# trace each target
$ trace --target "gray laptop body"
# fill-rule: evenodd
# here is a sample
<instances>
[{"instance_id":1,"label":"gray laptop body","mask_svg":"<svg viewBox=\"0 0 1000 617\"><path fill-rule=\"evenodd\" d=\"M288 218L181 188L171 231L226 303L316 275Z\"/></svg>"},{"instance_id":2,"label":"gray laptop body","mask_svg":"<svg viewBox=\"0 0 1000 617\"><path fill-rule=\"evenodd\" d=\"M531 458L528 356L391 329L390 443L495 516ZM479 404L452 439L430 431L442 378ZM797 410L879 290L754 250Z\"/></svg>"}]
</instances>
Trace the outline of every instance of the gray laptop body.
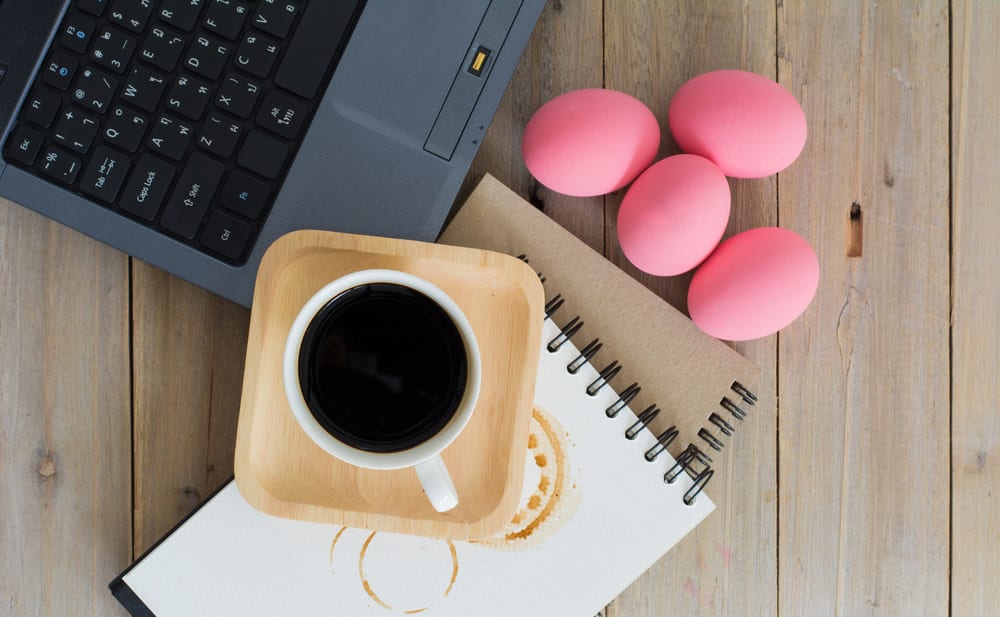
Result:
<instances>
[{"instance_id":1,"label":"gray laptop body","mask_svg":"<svg viewBox=\"0 0 1000 617\"><path fill-rule=\"evenodd\" d=\"M250 305L256 269L264 251L276 237L297 229L322 229L433 241L441 228L540 13L545 0L368 0L363 6L347 44L264 223L257 228L257 239L240 264L228 263L171 236L120 212L113 203L102 205L6 160L0 161L0 195L238 303ZM2 0L0 12L0 143L6 143L51 41L59 35L59 21L69 2L50 0Z\"/></svg>"}]
</instances>

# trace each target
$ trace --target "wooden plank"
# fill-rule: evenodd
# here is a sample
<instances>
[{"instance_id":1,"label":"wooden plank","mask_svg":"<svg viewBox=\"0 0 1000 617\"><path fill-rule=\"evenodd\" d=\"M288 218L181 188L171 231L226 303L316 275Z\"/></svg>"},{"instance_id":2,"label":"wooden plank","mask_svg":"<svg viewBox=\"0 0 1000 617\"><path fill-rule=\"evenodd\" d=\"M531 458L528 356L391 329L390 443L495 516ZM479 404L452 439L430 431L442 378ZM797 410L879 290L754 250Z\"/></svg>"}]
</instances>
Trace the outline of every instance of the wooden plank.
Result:
<instances>
[{"instance_id":1,"label":"wooden plank","mask_svg":"<svg viewBox=\"0 0 1000 617\"><path fill-rule=\"evenodd\" d=\"M231 476L249 315L247 310L150 266L133 259L133 285L134 481L134 554L141 554L217 487Z\"/></svg>"},{"instance_id":2,"label":"wooden plank","mask_svg":"<svg viewBox=\"0 0 1000 617\"><path fill-rule=\"evenodd\" d=\"M542 186L528 173L521 156L521 134L530 117L545 102L568 91L583 88L602 87L602 0L554 0L547 3L528 45L473 164L470 177L462 193L463 200L483 174L488 172L537 206L543 208L545 213L598 251L602 250L604 238L603 201L601 197L584 198L563 196Z\"/></svg>"},{"instance_id":3,"label":"wooden plank","mask_svg":"<svg viewBox=\"0 0 1000 617\"><path fill-rule=\"evenodd\" d=\"M995 204L1000 185L995 169L1000 158L1000 126L995 122L1000 89L995 76L1000 56L996 42L1000 36L1000 4L994 3L952 2L952 325L952 604L952 615L992 615L1000 605L1000 481L1000 387L997 372L1000 361L1000 289L996 273L1000 253L995 239L1000 235L1000 213Z\"/></svg>"},{"instance_id":4,"label":"wooden plank","mask_svg":"<svg viewBox=\"0 0 1000 617\"><path fill-rule=\"evenodd\" d=\"M818 294L804 316L780 334L779 535L779 613L791 615L946 614L948 610L949 493L948 240L948 3L944 0L866 2L854 4L785 0L778 8L779 78L803 102L811 133L800 160L779 178L779 223L813 241L822 268ZM851 242L852 231L864 226L860 242Z\"/></svg>"},{"instance_id":5,"label":"wooden plank","mask_svg":"<svg viewBox=\"0 0 1000 617\"><path fill-rule=\"evenodd\" d=\"M776 556L776 511L775 426L776 415L775 336L734 347L764 370L757 389L760 400L722 453L713 453L718 471L707 491L719 509L617 600L609 609L608 617L669 614L702 615L732 614L759 615L775 614ZM649 105L660 122L662 132L661 157L677 153L666 120L670 98L681 84L700 73L729 67L775 77L775 3L758 1L739 3L715 0L695 3L653 2L609 3L605 21L605 87L630 93ZM733 212L727 234L776 223L776 181L773 177L759 180L731 180ZM621 252L615 236L615 220L624 190L606 198L606 256L679 309L685 310L689 275L665 278L646 275L631 266ZM697 427L706 424L712 409L689 410L678 420L683 430L674 455L690 441L708 449L696 436ZM639 402L639 408L655 401Z\"/></svg>"},{"instance_id":6,"label":"wooden plank","mask_svg":"<svg viewBox=\"0 0 1000 617\"><path fill-rule=\"evenodd\" d=\"M126 256L10 202L0 200L0 367L0 581L0 614L24 616L57 615L121 615L120 608L107 590L107 583L128 565L131 556L130 433L130 410L128 348L128 264Z\"/></svg>"}]
</instances>

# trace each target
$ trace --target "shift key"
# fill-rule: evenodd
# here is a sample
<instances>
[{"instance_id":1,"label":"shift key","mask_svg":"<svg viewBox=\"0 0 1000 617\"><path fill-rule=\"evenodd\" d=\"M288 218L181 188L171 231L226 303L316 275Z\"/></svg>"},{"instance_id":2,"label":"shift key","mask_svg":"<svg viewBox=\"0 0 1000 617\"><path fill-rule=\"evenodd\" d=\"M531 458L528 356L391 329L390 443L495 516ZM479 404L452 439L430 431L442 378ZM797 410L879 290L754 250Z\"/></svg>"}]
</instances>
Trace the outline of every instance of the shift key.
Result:
<instances>
[{"instance_id":1,"label":"shift key","mask_svg":"<svg viewBox=\"0 0 1000 617\"><path fill-rule=\"evenodd\" d=\"M223 164L200 153L195 153L190 156L169 199L160 221L163 228L184 238L193 239L207 211L224 173L225 168Z\"/></svg>"},{"instance_id":2,"label":"shift key","mask_svg":"<svg viewBox=\"0 0 1000 617\"><path fill-rule=\"evenodd\" d=\"M122 210L150 222L155 218L164 199L171 181L174 175L174 165L149 154L143 154L140 158L125 189L120 198L119 205Z\"/></svg>"}]
</instances>

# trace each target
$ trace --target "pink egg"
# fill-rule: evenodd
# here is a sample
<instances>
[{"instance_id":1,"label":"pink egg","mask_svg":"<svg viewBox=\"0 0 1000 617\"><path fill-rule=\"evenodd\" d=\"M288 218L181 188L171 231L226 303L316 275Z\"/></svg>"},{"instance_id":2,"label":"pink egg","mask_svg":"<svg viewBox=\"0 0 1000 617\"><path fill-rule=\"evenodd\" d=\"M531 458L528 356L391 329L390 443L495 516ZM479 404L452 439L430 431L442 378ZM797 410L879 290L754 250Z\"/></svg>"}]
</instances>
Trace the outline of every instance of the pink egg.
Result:
<instances>
[{"instance_id":1,"label":"pink egg","mask_svg":"<svg viewBox=\"0 0 1000 617\"><path fill-rule=\"evenodd\" d=\"M660 130L654 114L638 99L618 91L602 89L583 89L566 93L549 101L536 111L526 126L522 141L522 155L529 171L540 183L557 192L573 196L593 196L606 194L624 187L652 162L659 148Z\"/></svg>"},{"instance_id":2,"label":"pink egg","mask_svg":"<svg viewBox=\"0 0 1000 617\"><path fill-rule=\"evenodd\" d=\"M683 151L701 155L715 162L728 177L757 178L774 174L786 168L798 157L806 141L807 129L804 112L792 94L773 80L753 73L734 70L720 70L700 75L683 84L671 100L668 113L669 127L676 142Z\"/></svg>"},{"instance_id":3,"label":"pink egg","mask_svg":"<svg viewBox=\"0 0 1000 617\"><path fill-rule=\"evenodd\" d=\"M617 219L617 234L622 251L635 266L645 272L660 276L676 275L692 269L704 260L718 244L724 233L730 213L731 198L728 182L716 165L701 156L682 154L663 159L643 172L629 189L621 204Z\"/></svg>"},{"instance_id":4,"label":"pink egg","mask_svg":"<svg viewBox=\"0 0 1000 617\"><path fill-rule=\"evenodd\" d=\"M819 279L819 262L809 242L796 233L782 228L766 227L748 230L724 241L700 267L692 279L688 294L688 307L692 320L706 333L717 338L734 341L749 340L769 335L788 325L804 312L816 292Z\"/></svg>"}]
</instances>

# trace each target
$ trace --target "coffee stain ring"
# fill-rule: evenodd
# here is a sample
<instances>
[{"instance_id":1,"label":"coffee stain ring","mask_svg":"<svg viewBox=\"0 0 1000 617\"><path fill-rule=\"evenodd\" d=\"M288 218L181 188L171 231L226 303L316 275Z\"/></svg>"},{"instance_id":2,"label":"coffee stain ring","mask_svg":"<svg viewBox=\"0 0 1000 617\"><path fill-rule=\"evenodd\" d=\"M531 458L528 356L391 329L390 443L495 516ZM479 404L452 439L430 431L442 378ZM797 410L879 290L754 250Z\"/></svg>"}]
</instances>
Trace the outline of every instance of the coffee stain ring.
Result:
<instances>
[{"instance_id":1,"label":"coffee stain ring","mask_svg":"<svg viewBox=\"0 0 1000 617\"><path fill-rule=\"evenodd\" d=\"M377 594L366 575L364 565L367 552L372 541L378 532L373 530L363 543L358 559L358 574L365 593L377 604L388 610L393 610L393 607L384 600ZM447 586L440 599L447 598L453 589L457 579L459 567L456 545L450 540L446 540L450 553L452 564L451 576ZM329 557L331 565L333 564L334 551L340 538L350 528L342 527L334 537L330 548ZM419 608L402 610L403 614L416 614L428 610L434 604Z\"/></svg>"}]
</instances>

